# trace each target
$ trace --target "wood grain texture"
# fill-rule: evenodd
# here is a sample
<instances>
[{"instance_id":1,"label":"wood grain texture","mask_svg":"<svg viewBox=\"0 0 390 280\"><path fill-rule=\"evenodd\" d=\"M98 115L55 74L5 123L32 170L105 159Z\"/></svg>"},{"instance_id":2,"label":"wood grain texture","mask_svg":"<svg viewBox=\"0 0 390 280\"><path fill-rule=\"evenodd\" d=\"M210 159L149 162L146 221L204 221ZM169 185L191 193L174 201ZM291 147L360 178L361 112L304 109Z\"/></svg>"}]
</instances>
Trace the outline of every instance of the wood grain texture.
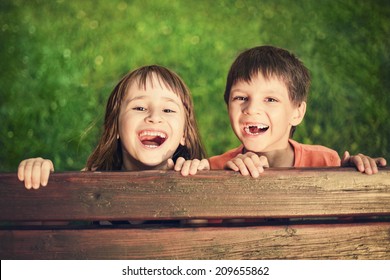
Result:
<instances>
[{"instance_id":1,"label":"wood grain texture","mask_svg":"<svg viewBox=\"0 0 390 280\"><path fill-rule=\"evenodd\" d=\"M0 230L1 249L0 254L0 259L390 259L390 223L372 223L370 224L336 224L272 226L234 227L164 228L146 228L63 230Z\"/></svg>"},{"instance_id":2,"label":"wood grain texture","mask_svg":"<svg viewBox=\"0 0 390 280\"><path fill-rule=\"evenodd\" d=\"M16 174L0 174L0 221L87 220L155 220L205 218L259 218L266 217L283 218L306 217L388 215L390 211L390 168L381 168L378 174L369 176L358 172L351 168L291 169L269 169L257 179L242 176L233 172L225 171L213 171L201 172L197 176L183 177L174 171L112 172L72 172L51 174L48 186L35 190L26 190L21 182L17 180Z\"/></svg>"}]
</instances>

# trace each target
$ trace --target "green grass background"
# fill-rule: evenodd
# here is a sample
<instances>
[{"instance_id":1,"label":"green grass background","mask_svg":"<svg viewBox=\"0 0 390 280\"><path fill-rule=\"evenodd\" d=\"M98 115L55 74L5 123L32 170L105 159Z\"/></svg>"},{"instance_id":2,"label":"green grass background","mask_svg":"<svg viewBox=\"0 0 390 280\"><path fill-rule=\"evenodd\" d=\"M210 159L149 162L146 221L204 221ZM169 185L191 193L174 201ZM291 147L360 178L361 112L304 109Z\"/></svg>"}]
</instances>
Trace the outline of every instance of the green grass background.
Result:
<instances>
[{"instance_id":1,"label":"green grass background","mask_svg":"<svg viewBox=\"0 0 390 280\"><path fill-rule=\"evenodd\" d=\"M311 71L312 83L305 120L298 128L294 138L308 144L320 144L333 148L341 154L345 150L390 158L390 1L319 0L277 1L257 0L249 1L165 0L101 1L71 0L0 0L0 172L15 171L20 160L30 157L40 156L53 159L57 171L82 169L100 134L106 101L112 88L127 71L148 64L161 64L176 71L186 81L192 92L196 110L196 115L208 154L213 156L236 146L238 142L231 130L223 98L224 85L228 69L239 52L256 45L269 44L289 49L300 57Z\"/></svg>"}]
</instances>

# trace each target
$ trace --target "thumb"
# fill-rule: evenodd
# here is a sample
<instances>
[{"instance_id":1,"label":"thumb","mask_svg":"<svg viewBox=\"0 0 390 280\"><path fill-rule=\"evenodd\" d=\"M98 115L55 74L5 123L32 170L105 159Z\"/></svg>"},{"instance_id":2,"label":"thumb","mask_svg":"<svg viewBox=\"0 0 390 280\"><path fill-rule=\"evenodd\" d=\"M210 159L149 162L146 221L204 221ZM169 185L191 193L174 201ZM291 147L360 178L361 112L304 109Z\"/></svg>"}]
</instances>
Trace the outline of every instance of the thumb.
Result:
<instances>
[{"instance_id":1,"label":"thumb","mask_svg":"<svg viewBox=\"0 0 390 280\"><path fill-rule=\"evenodd\" d=\"M166 168L168 170L172 170L174 166L174 163L172 159L170 157L167 161Z\"/></svg>"},{"instance_id":2,"label":"thumb","mask_svg":"<svg viewBox=\"0 0 390 280\"><path fill-rule=\"evenodd\" d=\"M350 153L347 151L345 151L341 160L342 166L348 165L350 160Z\"/></svg>"},{"instance_id":3,"label":"thumb","mask_svg":"<svg viewBox=\"0 0 390 280\"><path fill-rule=\"evenodd\" d=\"M260 158L261 166L264 167L269 168L269 165L268 158L264 156L261 156Z\"/></svg>"}]
</instances>

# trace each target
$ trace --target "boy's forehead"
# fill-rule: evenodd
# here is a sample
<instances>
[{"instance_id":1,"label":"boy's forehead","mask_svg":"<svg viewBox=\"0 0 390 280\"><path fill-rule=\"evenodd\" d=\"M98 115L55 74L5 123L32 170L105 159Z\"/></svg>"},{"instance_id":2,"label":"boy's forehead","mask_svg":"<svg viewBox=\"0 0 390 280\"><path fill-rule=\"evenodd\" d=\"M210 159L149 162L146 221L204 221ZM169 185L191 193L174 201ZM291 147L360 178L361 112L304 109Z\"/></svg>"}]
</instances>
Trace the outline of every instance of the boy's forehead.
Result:
<instances>
[{"instance_id":1,"label":"boy's forehead","mask_svg":"<svg viewBox=\"0 0 390 280\"><path fill-rule=\"evenodd\" d=\"M248 78L244 77L238 77L233 82L232 87L236 86L235 85L245 83L250 85L259 81L264 81L269 82L278 83L287 88L287 83L284 78L275 74L265 74L261 71L259 69L259 71L252 73Z\"/></svg>"}]
</instances>

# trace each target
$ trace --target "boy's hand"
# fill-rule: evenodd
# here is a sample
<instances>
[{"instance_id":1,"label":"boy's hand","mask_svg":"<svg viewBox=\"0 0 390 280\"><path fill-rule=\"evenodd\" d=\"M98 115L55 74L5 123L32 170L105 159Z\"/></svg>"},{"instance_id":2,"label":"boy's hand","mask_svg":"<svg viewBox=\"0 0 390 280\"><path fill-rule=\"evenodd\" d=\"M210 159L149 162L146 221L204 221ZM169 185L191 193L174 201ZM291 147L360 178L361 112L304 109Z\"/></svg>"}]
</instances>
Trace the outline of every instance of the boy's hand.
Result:
<instances>
[{"instance_id":1,"label":"boy's hand","mask_svg":"<svg viewBox=\"0 0 390 280\"><path fill-rule=\"evenodd\" d=\"M168 165L176 171L180 171L183 176L191 175L195 175L196 174L198 170L210 170L210 165L208 160L206 159L199 160L199 159L190 160L186 160L182 157L179 157L176 161L176 162L173 167L173 162L170 158Z\"/></svg>"},{"instance_id":2,"label":"boy's hand","mask_svg":"<svg viewBox=\"0 0 390 280\"><path fill-rule=\"evenodd\" d=\"M268 159L264 156L260 156L260 157L256 154L252 152L246 152L248 153L238 155L234 158L226 163L225 168L240 172L242 175L246 176L250 174L253 178L259 177L260 173L264 172L264 168L269 167Z\"/></svg>"},{"instance_id":3,"label":"boy's hand","mask_svg":"<svg viewBox=\"0 0 390 280\"><path fill-rule=\"evenodd\" d=\"M24 184L27 189L32 189L30 188L38 189L41 185L46 187L50 174L50 172L54 172L54 166L51 160L46 159L40 158L32 158L24 160L19 164L18 171L18 178L20 181L24 181Z\"/></svg>"},{"instance_id":4,"label":"boy's hand","mask_svg":"<svg viewBox=\"0 0 390 280\"><path fill-rule=\"evenodd\" d=\"M361 154L356 155L351 157L348 151L346 151L343 156L342 160L341 161L341 166L352 166L356 167L358 171L368 174L368 175L375 174L379 171L378 170L377 166L386 166L387 163L385 159L381 157L377 158L372 158L368 156Z\"/></svg>"}]
</instances>

